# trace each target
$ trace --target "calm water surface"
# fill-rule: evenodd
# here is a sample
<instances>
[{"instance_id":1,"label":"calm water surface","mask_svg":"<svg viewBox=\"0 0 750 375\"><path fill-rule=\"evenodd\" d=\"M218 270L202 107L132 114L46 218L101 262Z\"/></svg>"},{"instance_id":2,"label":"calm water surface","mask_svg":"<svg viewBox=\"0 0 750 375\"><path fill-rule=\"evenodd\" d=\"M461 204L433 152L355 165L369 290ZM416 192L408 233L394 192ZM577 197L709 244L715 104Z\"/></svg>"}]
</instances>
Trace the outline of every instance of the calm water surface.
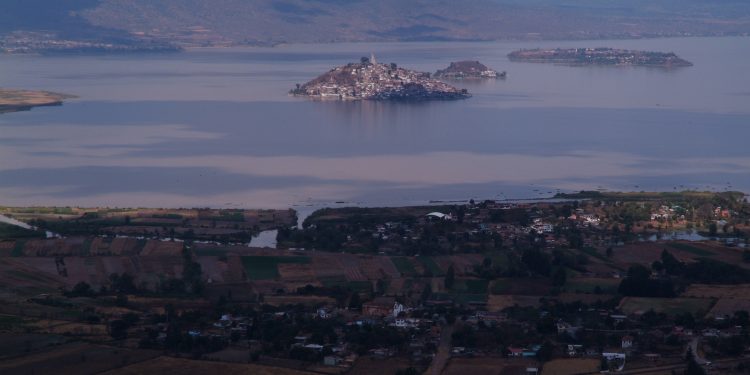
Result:
<instances>
[{"instance_id":1,"label":"calm water surface","mask_svg":"<svg viewBox=\"0 0 750 375\"><path fill-rule=\"evenodd\" d=\"M61 107L38 108L28 112L0 115L0 205L285 207L310 208L322 205L394 205L474 198L535 198L563 190L600 189L627 190L724 189L750 190L750 38L686 38L618 41L294 45L271 48L196 50L180 54L108 56L0 56L0 86L52 90L80 96ZM455 60L474 59L508 73L508 80L454 83L471 91L475 97L465 101L420 103L317 102L286 96L288 89L336 66L374 52L380 62L395 62L404 67L433 72ZM518 48L604 46L675 52L696 66L672 70L637 67L576 67L508 62L506 54Z\"/></svg>"}]
</instances>

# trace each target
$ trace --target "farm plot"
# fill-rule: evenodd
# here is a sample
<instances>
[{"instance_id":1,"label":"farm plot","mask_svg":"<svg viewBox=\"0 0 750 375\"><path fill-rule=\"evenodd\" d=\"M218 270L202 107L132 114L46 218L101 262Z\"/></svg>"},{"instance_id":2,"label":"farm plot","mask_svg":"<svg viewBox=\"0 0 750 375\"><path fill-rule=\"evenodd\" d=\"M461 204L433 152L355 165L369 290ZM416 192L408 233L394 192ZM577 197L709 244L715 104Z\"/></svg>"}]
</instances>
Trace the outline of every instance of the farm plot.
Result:
<instances>
[{"instance_id":1,"label":"farm plot","mask_svg":"<svg viewBox=\"0 0 750 375\"><path fill-rule=\"evenodd\" d=\"M359 267L363 275L369 280L375 280L388 278L399 277L400 275L388 258L382 257L363 256L359 258Z\"/></svg>"},{"instance_id":2,"label":"farm plot","mask_svg":"<svg viewBox=\"0 0 750 375\"><path fill-rule=\"evenodd\" d=\"M750 299L750 284L728 285L718 285L696 284L691 284L681 296L684 297L702 298L737 299Z\"/></svg>"},{"instance_id":3,"label":"farm plot","mask_svg":"<svg viewBox=\"0 0 750 375\"><path fill-rule=\"evenodd\" d=\"M661 259L661 254L665 247L664 244L649 242L641 242L626 245L621 247L614 247L612 259L616 263L624 268L632 264L650 264Z\"/></svg>"},{"instance_id":4,"label":"farm plot","mask_svg":"<svg viewBox=\"0 0 750 375\"><path fill-rule=\"evenodd\" d=\"M627 314L642 313L651 310L664 313L671 315L676 315L685 313L689 313L694 315L699 314L704 314L709 311L714 301L710 299L690 298L654 298L632 297L624 297L620 304L620 309Z\"/></svg>"},{"instance_id":5,"label":"farm plot","mask_svg":"<svg viewBox=\"0 0 750 375\"><path fill-rule=\"evenodd\" d=\"M39 292L55 290L64 285L64 279L58 276L54 266L54 259L46 258L5 258L0 260L0 287L12 289L30 289L39 290ZM43 267L35 267L40 264Z\"/></svg>"},{"instance_id":6,"label":"farm plot","mask_svg":"<svg viewBox=\"0 0 750 375\"><path fill-rule=\"evenodd\" d=\"M132 350L80 343L70 343L51 350L0 362L0 373L7 375L41 373L72 374L91 374L109 370L118 367L146 360L157 356L159 352L139 350Z\"/></svg>"},{"instance_id":7,"label":"farm plot","mask_svg":"<svg viewBox=\"0 0 750 375\"><path fill-rule=\"evenodd\" d=\"M317 253L314 257L311 257L311 262L315 277L320 280L321 279L331 277L341 277L345 278L345 272L339 261L339 255Z\"/></svg>"},{"instance_id":8,"label":"farm plot","mask_svg":"<svg viewBox=\"0 0 750 375\"><path fill-rule=\"evenodd\" d=\"M537 362L530 360L495 358L485 357L483 358L452 358L442 373L442 375L463 375L467 374L478 375L505 375L526 373L526 368L531 367L538 367Z\"/></svg>"},{"instance_id":9,"label":"farm plot","mask_svg":"<svg viewBox=\"0 0 750 375\"><path fill-rule=\"evenodd\" d=\"M489 295L487 303L487 310L493 312L498 312L510 307L516 306L525 307L536 307L540 306L539 296L502 295Z\"/></svg>"},{"instance_id":10,"label":"farm plot","mask_svg":"<svg viewBox=\"0 0 750 375\"><path fill-rule=\"evenodd\" d=\"M0 257L8 257L12 256L12 253L16 246L16 241L0 241Z\"/></svg>"},{"instance_id":11,"label":"farm plot","mask_svg":"<svg viewBox=\"0 0 750 375\"><path fill-rule=\"evenodd\" d=\"M570 375L590 373L597 373L600 369L600 362L598 359L578 358L572 358L568 359L558 359L545 363L542 373L544 375Z\"/></svg>"},{"instance_id":12,"label":"farm plot","mask_svg":"<svg viewBox=\"0 0 750 375\"><path fill-rule=\"evenodd\" d=\"M452 289L452 291L457 293L480 294L486 294L488 289L489 281L482 279L460 279L456 280L455 284Z\"/></svg>"},{"instance_id":13,"label":"farm plot","mask_svg":"<svg viewBox=\"0 0 750 375\"><path fill-rule=\"evenodd\" d=\"M287 282L294 282L310 284L315 283L315 277L311 265L308 263L291 263L281 262L276 265L281 279Z\"/></svg>"},{"instance_id":14,"label":"farm plot","mask_svg":"<svg viewBox=\"0 0 750 375\"><path fill-rule=\"evenodd\" d=\"M366 281L367 279L361 271L360 264L361 263L357 256L343 256L339 258L340 263L345 273L347 280L352 281Z\"/></svg>"},{"instance_id":15,"label":"farm plot","mask_svg":"<svg viewBox=\"0 0 750 375\"><path fill-rule=\"evenodd\" d=\"M621 280L612 278L574 278L568 280L564 287L564 291L579 293L597 293L612 294L617 292Z\"/></svg>"},{"instance_id":16,"label":"farm plot","mask_svg":"<svg viewBox=\"0 0 750 375\"><path fill-rule=\"evenodd\" d=\"M149 240L146 244L141 252L141 256L180 256L182 252L183 248L183 243L181 242L161 241L155 240Z\"/></svg>"},{"instance_id":17,"label":"farm plot","mask_svg":"<svg viewBox=\"0 0 750 375\"><path fill-rule=\"evenodd\" d=\"M505 294L522 295L548 295L552 285L545 279L496 279L491 284L490 289L491 293L501 295Z\"/></svg>"},{"instance_id":18,"label":"farm plot","mask_svg":"<svg viewBox=\"0 0 750 375\"><path fill-rule=\"evenodd\" d=\"M356 375L370 375L393 374L400 370L403 370L411 366L410 362L406 359L402 358L390 358L387 360L382 360L370 357L360 357L355 363L349 374Z\"/></svg>"},{"instance_id":19,"label":"farm plot","mask_svg":"<svg viewBox=\"0 0 750 375\"><path fill-rule=\"evenodd\" d=\"M747 299L735 299L723 298L718 300L711 310L707 313L706 317L711 318L732 316L735 312L740 311L750 311L750 297Z\"/></svg>"},{"instance_id":20,"label":"farm plot","mask_svg":"<svg viewBox=\"0 0 750 375\"><path fill-rule=\"evenodd\" d=\"M706 257L715 256L715 253L704 248L699 245L694 245L689 243L681 242L672 242L667 244L671 249L676 249L682 252L688 253L698 257Z\"/></svg>"},{"instance_id":21,"label":"farm plot","mask_svg":"<svg viewBox=\"0 0 750 375\"><path fill-rule=\"evenodd\" d=\"M67 342L68 338L61 336L41 334L17 333L4 333L0 335L0 358L9 358L30 353L53 346L61 345ZM0 328L4 318L5 316L0 316Z\"/></svg>"},{"instance_id":22,"label":"farm plot","mask_svg":"<svg viewBox=\"0 0 750 375\"><path fill-rule=\"evenodd\" d=\"M236 364L208 361L200 361L174 358L170 357L159 357L154 359L134 364L124 367L112 370L104 373L106 375L135 375L148 374L158 375L169 373L174 373L184 375L213 374L218 373L224 375L242 375L246 374L263 375L303 375L314 374L309 372L276 367L272 367L252 364Z\"/></svg>"},{"instance_id":23,"label":"farm plot","mask_svg":"<svg viewBox=\"0 0 750 375\"><path fill-rule=\"evenodd\" d=\"M280 264L306 264L310 263L310 258L305 256L242 256L241 260L248 278L252 280L262 280L275 279L281 277L277 266Z\"/></svg>"},{"instance_id":24,"label":"farm plot","mask_svg":"<svg viewBox=\"0 0 750 375\"><path fill-rule=\"evenodd\" d=\"M434 276L444 276L445 272L435 261L432 257L421 256L416 258L422 265L424 269L430 272Z\"/></svg>"},{"instance_id":25,"label":"farm plot","mask_svg":"<svg viewBox=\"0 0 750 375\"><path fill-rule=\"evenodd\" d=\"M398 271L404 276L411 276L413 277L418 275L415 266L412 262L410 258L404 257L390 257L391 260L395 266Z\"/></svg>"}]
</instances>

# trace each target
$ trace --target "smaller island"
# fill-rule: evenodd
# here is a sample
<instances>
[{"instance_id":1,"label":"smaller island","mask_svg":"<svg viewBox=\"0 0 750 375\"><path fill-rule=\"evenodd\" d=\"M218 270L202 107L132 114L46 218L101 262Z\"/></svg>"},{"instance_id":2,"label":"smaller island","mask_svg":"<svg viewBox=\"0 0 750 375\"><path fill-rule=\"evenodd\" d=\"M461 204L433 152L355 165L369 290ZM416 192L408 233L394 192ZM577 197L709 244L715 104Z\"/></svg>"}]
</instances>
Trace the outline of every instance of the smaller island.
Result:
<instances>
[{"instance_id":1,"label":"smaller island","mask_svg":"<svg viewBox=\"0 0 750 375\"><path fill-rule=\"evenodd\" d=\"M302 85L298 84L296 88L290 91L290 95L322 99L347 100L391 100L414 101L439 100L452 100L463 99L471 97L466 89L460 89L440 81L431 78L429 73L420 72L406 69L399 67L394 63L387 64L377 63L374 56L370 58L362 57L359 63L352 63L332 69L328 72Z\"/></svg>"},{"instance_id":2,"label":"smaller island","mask_svg":"<svg viewBox=\"0 0 750 375\"><path fill-rule=\"evenodd\" d=\"M606 48L578 48L558 49L541 49L521 50L510 53L508 56L511 61L547 63L553 63L569 65L603 65L626 66L642 66L668 68L693 66L693 64L679 57L673 53L655 52Z\"/></svg>"},{"instance_id":3,"label":"smaller island","mask_svg":"<svg viewBox=\"0 0 750 375\"><path fill-rule=\"evenodd\" d=\"M508 74L504 71L500 73L477 61L467 61L451 62L449 66L445 69L437 71L434 75L435 78L440 79L460 80L463 79L505 79Z\"/></svg>"},{"instance_id":4,"label":"smaller island","mask_svg":"<svg viewBox=\"0 0 750 375\"><path fill-rule=\"evenodd\" d=\"M63 101L67 99L75 98L76 96L45 91L38 91L6 89L0 88L0 113L4 113L30 110L35 107L46 106L57 106L62 105Z\"/></svg>"}]
</instances>

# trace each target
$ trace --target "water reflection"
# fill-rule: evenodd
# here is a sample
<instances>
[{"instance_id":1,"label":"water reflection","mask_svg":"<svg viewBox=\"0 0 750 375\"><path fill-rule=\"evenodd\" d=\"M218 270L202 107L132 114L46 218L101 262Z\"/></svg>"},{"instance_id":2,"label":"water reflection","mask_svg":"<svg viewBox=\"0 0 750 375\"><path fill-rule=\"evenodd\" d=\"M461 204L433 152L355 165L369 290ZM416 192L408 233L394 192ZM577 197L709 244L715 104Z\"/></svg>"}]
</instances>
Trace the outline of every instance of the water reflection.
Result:
<instances>
[{"instance_id":1,"label":"water reflection","mask_svg":"<svg viewBox=\"0 0 750 375\"><path fill-rule=\"evenodd\" d=\"M670 71L634 68L573 67L510 63L504 55L517 48L584 46L591 42L355 44L281 47L274 49L200 50L173 55L81 56L0 56L0 86L51 89L81 96L63 106L0 116L0 204L119 205L269 207L306 206L345 201L355 204L420 204L428 201L474 198L537 198L556 189L576 190L597 188L634 190L722 189L750 190L750 151L748 147L750 112L746 93L750 83L744 62L750 59L750 46L746 38L706 39L678 39L596 42L613 47L674 51L697 65L689 69ZM295 84L372 51L383 61L396 61L402 66L433 72L456 60L476 59L497 70L509 71L507 80L454 82L474 92L473 99L453 102L392 103L374 102L316 102L285 95Z\"/></svg>"}]
</instances>

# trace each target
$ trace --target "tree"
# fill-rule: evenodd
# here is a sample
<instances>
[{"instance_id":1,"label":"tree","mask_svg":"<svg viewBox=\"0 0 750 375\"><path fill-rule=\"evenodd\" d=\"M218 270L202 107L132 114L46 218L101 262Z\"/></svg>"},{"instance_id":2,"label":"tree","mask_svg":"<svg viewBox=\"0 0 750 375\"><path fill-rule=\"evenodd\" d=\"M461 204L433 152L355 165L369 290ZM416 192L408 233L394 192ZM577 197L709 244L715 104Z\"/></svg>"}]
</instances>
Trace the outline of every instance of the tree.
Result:
<instances>
[{"instance_id":1,"label":"tree","mask_svg":"<svg viewBox=\"0 0 750 375\"><path fill-rule=\"evenodd\" d=\"M712 222L709 226L709 236L711 237L715 237L717 234L718 228L716 223L714 222Z\"/></svg>"},{"instance_id":2,"label":"tree","mask_svg":"<svg viewBox=\"0 0 750 375\"><path fill-rule=\"evenodd\" d=\"M627 276L636 279L647 279L649 278L651 273L649 269L642 265L637 264L632 266L628 269L628 273Z\"/></svg>"},{"instance_id":3,"label":"tree","mask_svg":"<svg viewBox=\"0 0 750 375\"><path fill-rule=\"evenodd\" d=\"M446 289L450 289L453 287L455 280L455 272L453 264L451 264L448 269L445 276L444 281L444 285Z\"/></svg>"},{"instance_id":4,"label":"tree","mask_svg":"<svg viewBox=\"0 0 750 375\"><path fill-rule=\"evenodd\" d=\"M548 361L553 358L552 357L554 353L554 347L551 343L547 341L540 347L536 354L537 359L542 362L544 362Z\"/></svg>"},{"instance_id":5,"label":"tree","mask_svg":"<svg viewBox=\"0 0 750 375\"><path fill-rule=\"evenodd\" d=\"M552 281L554 286L564 286L566 282L567 278L567 273L564 267L557 267L554 273L553 274Z\"/></svg>"},{"instance_id":6,"label":"tree","mask_svg":"<svg viewBox=\"0 0 750 375\"><path fill-rule=\"evenodd\" d=\"M420 373L413 367L409 367L409 368L401 370L397 370L396 373L396 375L417 375Z\"/></svg>"},{"instance_id":7,"label":"tree","mask_svg":"<svg viewBox=\"0 0 750 375\"><path fill-rule=\"evenodd\" d=\"M69 294L71 297L86 296L90 296L94 294L94 293L91 287L88 283L82 281L82 282L77 283Z\"/></svg>"},{"instance_id":8,"label":"tree","mask_svg":"<svg viewBox=\"0 0 750 375\"><path fill-rule=\"evenodd\" d=\"M110 335L113 339L117 340L121 340L127 338L127 332L128 326L126 322L122 320L113 320L110 324Z\"/></svg>"},{"instance_id":9,"label":"tree","mask_svg":"<svg viewBox=\"0 0 750 375\"><path fill-rule=\"evenodd\" d=\"M705 375L706 373L704 369L697 363L695 359L691 348L689 348L686 354L687 368L684 375Z\"/></svg>"},{"instance_id":10,"label":"tree","mask_svg":"<svg viewBox=\"0 0 750 375\"><path fill-rule=\"evenodd\" d=\"M349 308L357 310L361 309L362 305L362 303L358 292L354 292L351 296L349 303Z\"/></svg>"},{"instance_id":11,"label":"tree","mask_svg":"<svg viewBox=\"0 0 750 375\"><path fill-rule=\"evenodd\" d=\"M364 57L364 56L360 58L361 65L362 64L368 64L370 63L370 59L368 57Z\"/></svg>"},{"instance_id":12,"label":"tree","mask_svg":"<svg viewBox=\"0 0 750 375\"><path fill-rule=\"evenodd\" d=\"M115 305L119 307L127 307L128 303L128 299L126 295L121 293L116 296Z\"/></svg>"}]
</instances>

